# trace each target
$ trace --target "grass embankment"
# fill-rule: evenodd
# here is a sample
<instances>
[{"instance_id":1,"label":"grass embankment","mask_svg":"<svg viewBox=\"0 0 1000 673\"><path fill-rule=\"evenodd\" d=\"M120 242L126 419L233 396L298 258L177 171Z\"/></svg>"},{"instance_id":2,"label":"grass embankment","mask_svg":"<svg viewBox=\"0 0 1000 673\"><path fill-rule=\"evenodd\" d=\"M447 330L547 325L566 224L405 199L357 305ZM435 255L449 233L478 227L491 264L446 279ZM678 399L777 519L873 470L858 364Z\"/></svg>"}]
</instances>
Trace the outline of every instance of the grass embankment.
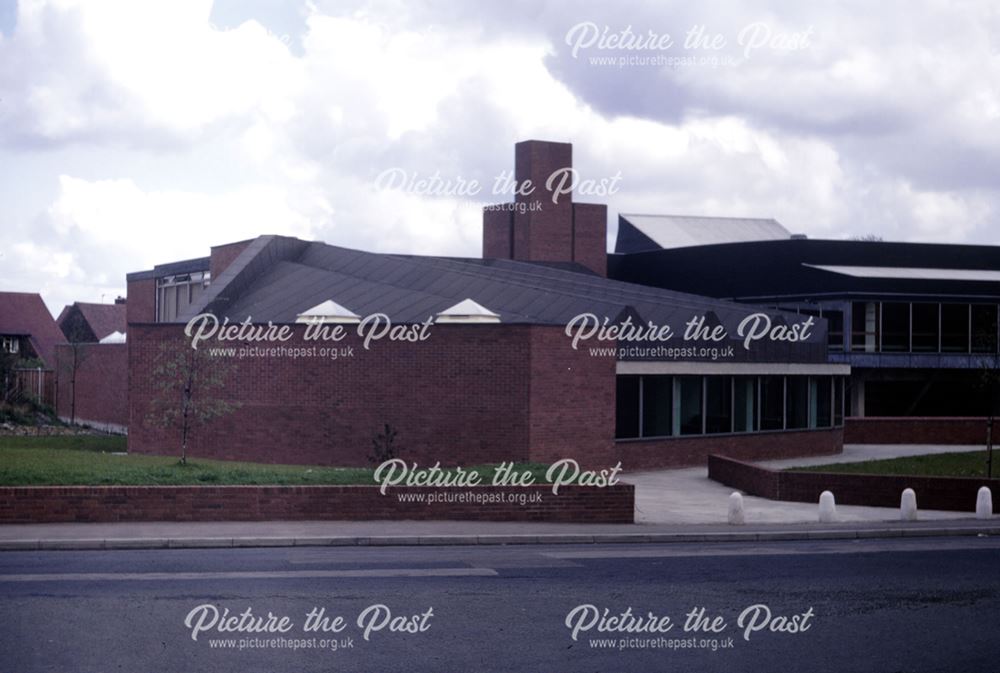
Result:
<instances>
[{"instance_id":1,"label":"grass embankment","mask_svg":"<svg viewBox=\"0 0 1000 673\"><path fill-rule=\"evenodd\" d=\"M839 463L790 469L792 471L825 472L886 475L981 477L986 477L986 449L980 451L934 454L850 463ZM1000 453L995 453L993 457L994 462L993 473L994 477L1000 477Z\"/></svg>"},{"instance_id":2,"label":"grass embankment","mask_svg":"<svg viewBox=\"0 0 1000 673\"><path fill-rule=\"evenodd\" d=\"M264 464L243 462L190 459L182 466L176 456L116 455L125 451L125 437L78 435L73 436L17 437L0 436L0 486L40 485L358 485L374 485L373 469ZM545 466L536 464L520 464L515 467L516 471L529 470L535 475L535 483L545 484ZM489 483L495 466L483 465L464 469L482 473L482 483Z\"/></svg>"}]
</instances>

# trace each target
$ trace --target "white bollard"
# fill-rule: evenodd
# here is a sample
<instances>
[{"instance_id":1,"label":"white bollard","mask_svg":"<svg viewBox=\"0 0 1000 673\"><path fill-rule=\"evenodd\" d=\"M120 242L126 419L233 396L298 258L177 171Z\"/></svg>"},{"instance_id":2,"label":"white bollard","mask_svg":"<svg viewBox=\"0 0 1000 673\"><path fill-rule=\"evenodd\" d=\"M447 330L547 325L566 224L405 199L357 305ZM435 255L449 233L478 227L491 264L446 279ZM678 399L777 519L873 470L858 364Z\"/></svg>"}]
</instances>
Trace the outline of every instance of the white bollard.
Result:
<instances>
[{"instance_id":1,"label":"white bollard","mask_svg":"<svg viewBox=\"0 0 1000 673\"><path fill-rule=\"evenodd\" d=\"M918 517L917 512L917 503L915 491L911 488L907 488L902 491L900 509L901 520L906 521L916 521Z\"/></svg>"},{"instance_id":2,"label":"white bollard","mask_svg":"<svg viewBox=\"0 0 1000 673\"><path fill-rule=\"evenodd\" d=\"M728 519L729 525L745 525L745 514L743 496L738 492L734 492L729 496Z\"/></svg>"},{"instance_id":3,"label":"white bollard","mask_svg":"<svg viewBox=\"0 0 1000 673\"><path fill-rule=\"evenodd\" d=\"M976 519L991 519L993 512L993 506L991 490L988 487L984 486L979 489L977 498L976 511Z\"/></svg>"},{"instance_id":4,"label":"white bollard","mask_svg":"<svg viewBox=\"0 0 1000 673\"><path fill-rule=\"evenodd\" d=\"M835 498L833 493L829 491L823 491L820 496L819 503L819 522L826 523L834 522L837 520Z\"/></svg>"}]
</instances>

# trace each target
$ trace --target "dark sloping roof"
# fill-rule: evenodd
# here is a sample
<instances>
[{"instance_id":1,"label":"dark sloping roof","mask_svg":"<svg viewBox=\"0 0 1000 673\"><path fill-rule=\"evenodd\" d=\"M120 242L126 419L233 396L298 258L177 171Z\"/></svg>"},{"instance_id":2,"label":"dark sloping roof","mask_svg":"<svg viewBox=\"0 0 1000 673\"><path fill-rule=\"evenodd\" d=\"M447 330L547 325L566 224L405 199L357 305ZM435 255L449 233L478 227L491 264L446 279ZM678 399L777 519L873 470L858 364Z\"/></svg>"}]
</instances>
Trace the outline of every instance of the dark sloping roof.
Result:
<instances>
[{"instance_id":1,"label":"dark sloping roof","mask_svg":"<svg viewBox=\"0 0 1000 673\"><path fill-rule=\"evenodd\" d=\"M28 336L33 346L47 367L55 367L55 346L66 342L64 336L53 319L40 295L36 293L0 292L0 334Z\"/></svg>"},{"instance_id":2,"label":"dark sloping roof","mask_svg":"<svg viewBox=\"0 0 1000 673\"><path fill-rule=\"evenodd\" d=\"M382 312L398 323L418 323L468 297L500 315L503 323L564 324L578 314L588 312L613 319L627 306L633 307L646 320L661 322L697 311L712 311L717 314L746 313L746 308L697 296L632 285L558 267L509 260L466 258L425 257L371 253L318 243L308 243L299 257L277 260L266 268L220 314L237 321L250 317L255 321L294 322L298 314L330 298L360 315Z\"/></svg>"},{"instance_id":3,"label":"dark sloping roof","mask_svg":"<svg viewBox=\"0 0 1000 673\"><path fill-rule=\"evenodd\" d=\"M750 301L868 295L897 295L915 298L948 296L993 299L1000 297L1000 284L987 273L960 273L964 271L1000 270L1000 248L995 246L803 239L779 241L763 241L702 246L609 256L608 275L624 281L683 291L695 291L709 296Z\"/></svg>"},{"instance_id":4,"label":"dark sloping roof","mask_svg":"<svg viewBox=\"0 0 1000 673\"><path fill-rule=\"evenodd\" d=\"M111 304L77 302L64 308L57 321L61 329L73 310L78 310L97 340L101 339L116 331L122 333L126 333L126 304Z\"/></svg>"},{"instance_id":5,"label":"dark sloping roof","mask_svg":"<svg viewBox=\"0 0 1000 673\"><path fill-rule=\"evenodd\" d=\"M192 316L206 311L233 322L294 323L298 315L330 299L361 317L383 312L395 323L421 323L468 297L499 316L504 324L565 325L575 317L586 312L613 322L625 312L658 325L671 325L676 333L683 332L684 324L698 314L726 326L731 339L736 339L736 326L746 315L762 310L715 299L606 279L574 265L557 265L497 259L430 257L373 253L279 236L262 236L255 240L188 310L175 321L184 323ZM813 341L793 349L784 344L775 344L762 358L789 361L825 358L825 322L817 325ZM766 311L778 322L786 321L781 311Z\"/></svg>"}]
</instances>

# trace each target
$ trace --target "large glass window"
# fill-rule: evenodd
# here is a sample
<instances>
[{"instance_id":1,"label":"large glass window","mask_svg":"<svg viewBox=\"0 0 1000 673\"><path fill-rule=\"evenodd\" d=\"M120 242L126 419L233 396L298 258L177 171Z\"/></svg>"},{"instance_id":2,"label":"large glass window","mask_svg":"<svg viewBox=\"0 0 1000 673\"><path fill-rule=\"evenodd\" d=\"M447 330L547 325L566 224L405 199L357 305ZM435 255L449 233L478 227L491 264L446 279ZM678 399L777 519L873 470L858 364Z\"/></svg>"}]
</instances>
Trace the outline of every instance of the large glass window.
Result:
<instances>
[{"instance_id":1,"label":"large glass window","mask_svg":"<svg viewBox=\"0 0 1000 673\"><path fill-rule=\"evenodd\" d=\"M939 332L940 326L939 305L928 303L913 303L912 308L912 343L914 352L939 352Z\"/></svg>"},{"instance_id":2,"label":"large glass window","mask_svg":"<svg viewBox=\"0 0 1000 673\"><path fill-rule=\"evenodd\" d=\"M877 333L878 323L877 304L873 302L853 302L852 307L852 350L860 352L875 352L877 343Z\"/></svg>"},{"instance_id":3,"label":"large glass window","mask_svg":"<svg viewBox=\"0 0 1000 673\"><path fill-rule=\"evenodd\" d=\"M740 376L733 379L734 401L733 407L734 409L733 428L735 432L753 432L758 430L757 413L757 377Z\"/></svg>"},{"instance_id":4,"label":"large glass window","mask_svg":"<svg viewBox=\"0 0 1000 673\"><path fill-rule=\"evenodd\" d=\"M672 377L668 376L642 376L642 437L649 437L668 436L672 434L672 414L673 410Z\"/></svg>"},{"instance_id":5,"label":"large glass window","mask_svg":"<svg viewBox=\"0 0 1000 673\"><path fill-rule=\"evenodd\" d=\"M786 391L787 395L786 408L787 412L786 429L799 429L808 427L809 395L808 377L802 376L791 376L786 378Z\"/></svg>"},{"instance_id":6,"label":"large glass window","mask_svg":"<svg viewBox=\"0 0 1000 673\"><path fill-rule=\"evenodd\" d=\"M784 428L784 378L780 376L765 376L760 378L760 394L761 416L760 426L762 430L779 430Z\"/></svg>"},{"instance_id":7,"label":"large glass window","mask_svg":"<svg viewBox=\"0 0 1000 673\"><path fill-rule=\"evenodd\" d=\"M616 438L634 438L639 436L639 396L640 376L618 376L616 380Z\"/></svg>"},{"instance_id":8,"label":"large glass window","mask_svg":"<svg viewBox=\"0 0 1000 673\"><path fill-rule=\"evenodd\" d=\"M970 328L970 306L966 304L942 304L941 308L942 342L942 352L969 352Z\"/></svg>"},{"instance_id":9,"label":"large glass window","mask_svg":"<svg viewBox=\"0 0 1000 673\"><path fill-rule=\"evenodd\" d=\"M824 310L822 315L828 322L828 344L830 349L836 351L844 350L844 316L842 311L834 310Z\"/></svg>"},{"instance_id":10,"label":"large glass window","mask_svg":"<svg viewBox=\"0 0 1000 673\"><path fill-rule=\"evenodd\" d=\"M175 320L192 303L197 300L208 286L210 281L210 275L208 271L157 278L156 315L157 322L167 322Z\"/></svg>"},{"instance_id":11,"label":"large glass window","mask_svg":"<svg viewBox=\"0 0 1000 673\"><path fill-rule=\"evenodd\" d=\"M706 433L728 433L732 431L732 379L728 376L711 376L706 378Z\"/></svg>"},{"instance_id":12,"label":"large glass window","mask_svg":"<svg viewBox=\"0 0 1000 673\"><path fill-rule=\"evenodd\" d=\"M997 304L974 304L971 308L972 334L972 351L978 353L996 353L998 349L998 315Z\"/></svg>"},{"instance_id":13,"label":"large glass window","mask_svg":"<svg viewBox=\"0 0 1000 673\"><path fill-rule=\"evenodd\" d=\"M811 377L810 382L810 403L809 428L830 427L832 423L832 377Z\"/></svg>"},{"instance_id":14,"label":"large glass window","mask_svg":"<svg viewBox=\"0 0 1000 673\"><path fill-rule=\"evenodd\" d=\"M699 434L703 433L702 396L702 376L682 376L677 378L678 402L678 425L681 435Z\"/></svg>"},{"instance_id":15,"label":"large glass window","mask_svg":"<svg viewBox=\"0 0 1000 673\"><path fill-rule=\"evenodd\" d=\"M834 378L834 415L833 422L835 426L840 426L844 424L844 378L839 376Z\"/></svg>"},{"instance_id":16,"label":"large glass window","mask_svg":"<svg viewBox=\"0 0 1000 673\"><path fill-rule=\"evenodd\" d=\"M711 376L623 375L616 378L616 438L623 439L668 437L682 435L719 434L814 428L819 429L842 425L844 416L844 377L816 376Z\"/></svg>"},{"instance_id":17,"label":"large glass window","mask_svg":"<svg viewBox=\"0 0 1000 673\"><path fill-rule=\"evenodd\" d=\"M904 352L910 350L910 303L886 302L881 305L882 318L881 343L881 352Z\"/></svg>"}]
</instances>

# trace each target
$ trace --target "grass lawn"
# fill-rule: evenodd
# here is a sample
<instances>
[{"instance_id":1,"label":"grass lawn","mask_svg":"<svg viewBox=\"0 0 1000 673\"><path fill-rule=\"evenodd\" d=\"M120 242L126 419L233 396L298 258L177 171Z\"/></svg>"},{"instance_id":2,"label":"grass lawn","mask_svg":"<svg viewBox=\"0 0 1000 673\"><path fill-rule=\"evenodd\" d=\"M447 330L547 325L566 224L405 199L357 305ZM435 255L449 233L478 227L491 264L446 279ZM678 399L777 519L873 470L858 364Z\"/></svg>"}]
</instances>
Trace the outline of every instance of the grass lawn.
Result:
<instances>
[{"instance_id":1,"label":"grass lawn","mask_svg":"<svg viewBox=\"0 0 1000 673\"><path fill-rule=\"evenodd\" d=\"M986 477L986 454L985 449L969 452L935 454L851 463L832 464L790 469L793 471L852 473L889 475ZM1000 478L1000 451L995 451L993 457L993 478Z\"/></svg>"},{"instance_id":2,"label":"grass lawn","mask_svg":"<svg viewBox=\"0 0 1000 673\"><path fill-rule=\"evenodd\" d=\"M99 436L4 437L0 438L0 485L8 486L29 485L197 485L248 484L261 485L354 484L374 485L373 469L260 464L256 463L194 459L189 458L187 465L180 465L177 457L136 455L113 455L125 451L125 437ZM518 471L530 469L535 476L535 483L545 484L545 465L523 464L516 467ZM483 483L488 483L493 474L493 465L465 468L483 473Z\"/></svg>"}]
</instances>

